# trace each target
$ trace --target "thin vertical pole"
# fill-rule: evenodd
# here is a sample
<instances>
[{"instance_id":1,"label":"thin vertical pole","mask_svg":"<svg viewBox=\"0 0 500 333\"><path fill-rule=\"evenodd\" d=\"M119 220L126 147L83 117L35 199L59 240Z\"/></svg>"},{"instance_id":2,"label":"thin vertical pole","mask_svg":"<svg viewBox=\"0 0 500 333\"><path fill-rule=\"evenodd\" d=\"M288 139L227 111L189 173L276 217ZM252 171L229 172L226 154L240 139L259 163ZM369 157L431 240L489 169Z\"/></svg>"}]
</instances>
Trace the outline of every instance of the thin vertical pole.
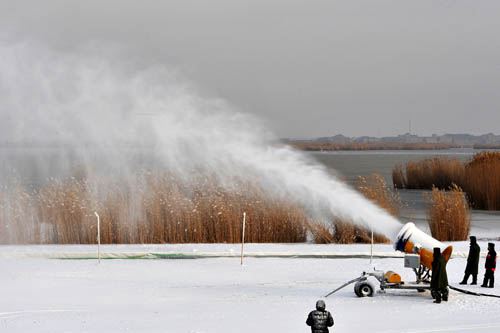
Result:
<instances>
[{"instance_id":1,"label":"thin vertical pole","mask_svg":"<svg viewBox=\"0 0 500 333\"><path fill-rule=\"evenodd\" d=\"M242 235L241 252L241 260L240 264L243 265L244 247L245 237L246 219L246 212L243 213L242 231Z\"/></svg>"},{"instance_id":2,"label":"thin vertical pole","mask_svg":"<svg viewBox=\"0 0 500 333\"><path fill-rule=\"evenodd\" d=\"M97 212L94 212L97 219L97 241L98 245L97 249L98 257L98 263L100 263L101 256L100 255L100 218Z\"/></svg>"},{"instance_id":3,"label":"thin vertical pole","mask_svg":"<svg viewBox=\"0 0 500 333\"><path fill-rule=\"evenodd\" d=\"M373 230L371 227L371 241L370 258L370 265L372 264L373 254L373 249L374 237Z\"/></svg>"}]
</instances>

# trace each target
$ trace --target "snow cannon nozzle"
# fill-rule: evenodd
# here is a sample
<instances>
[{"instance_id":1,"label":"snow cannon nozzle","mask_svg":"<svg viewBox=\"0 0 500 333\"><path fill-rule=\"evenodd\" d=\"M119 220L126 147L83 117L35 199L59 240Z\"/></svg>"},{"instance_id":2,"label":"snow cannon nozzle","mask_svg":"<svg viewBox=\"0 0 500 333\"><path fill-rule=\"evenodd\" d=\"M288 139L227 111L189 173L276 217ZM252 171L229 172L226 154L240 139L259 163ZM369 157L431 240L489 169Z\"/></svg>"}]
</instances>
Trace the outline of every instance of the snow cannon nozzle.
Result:
<instances>
[{"instance_id":1,"label":"snow cannon nozzle","mask_svg":"<svg viewBox=\"0 0 500 333\"><path fill-rule=\"evenodd\" d=\"M398 234L394 246L397 251L399 251L410 254L419 254L421 263L423 265L429 269L432 269L432 263L434 256L434 249L438 248L445 261L448 261L451 256L453 250L452 246L447 246L421 230L417 228L415 224L411 222L404 225Z\"/></svg>"}]
</instances>

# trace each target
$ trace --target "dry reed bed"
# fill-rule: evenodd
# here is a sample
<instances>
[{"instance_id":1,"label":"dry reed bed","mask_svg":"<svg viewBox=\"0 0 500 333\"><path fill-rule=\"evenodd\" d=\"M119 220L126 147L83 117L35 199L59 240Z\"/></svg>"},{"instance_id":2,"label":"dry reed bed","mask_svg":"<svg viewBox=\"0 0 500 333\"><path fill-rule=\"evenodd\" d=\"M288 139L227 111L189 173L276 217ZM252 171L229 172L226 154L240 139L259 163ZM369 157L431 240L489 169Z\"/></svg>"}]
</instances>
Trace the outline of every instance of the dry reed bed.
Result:
<instances>
[{"instance_id":1,"label":"dry reed bed","mask_svg":"<svg viewBox=\"0 0 500 333\"><path fill-rule=\"evenodd\" d=\"M18 189L8 194L0 195L0 243L45 243L68 244L95 244L96 232L94 210L101 214L101 239L103 243L226 243L241 242L241 221L244 210L248 214L246 240L250 242L305 242L307 234L307 217L300 207L284 200L270 198L257 188L246 184L240 184L239 191L229 191L216 186L209 180L199 181L194 185L187 185L168 176L151 175L131 184L115 183L97 186L84 181L73 179L62 182L52 182L37 191L29 191Z\"/></svg>"},{"instance_id":2,"label":"dry reed bed","mask_svg":"<svg viewBox=\"0 0 500 333\"><path fill-rule=\"evenodd\" d=\"M327 226L317 223L309 227L314 231L315 238L317 243L339 243L343 244L356 243L371 243L371 231L347 220L344 220L332 217L331 222L331 226ZM377 174L373 174L366 177L359 177L357 185L357 188L360 193L393 216L399 216L399 208L401 204L399 196L388 187L383 177ZM388 243L391 241L383 235L374 233L374 242L379 243Z\"/></svg>"},{"instance_id":3,"label":"dry reed bed","mask_svg":"<svg viewBox=\"0 0 500 333\"><path fill-rule=\"evenodd\" d=\"M443 241L457 241L466 240L469 234L470 228L470 212L468 204L463 192L458 186L454 185L449 191L440 190L434 187L429 197L430 203L430 208L428 214L428 221L432 236L437 239Z\"/></svg>"},{"instance_id":4,"label":"dry reed bed","mask_svg":"<svg viewBox=\"0 0 500 333\"><path fill-rule=\"evenodd\" d=\"M405 166L399 165L395 166L392 173L393 177L393 184L396 188L419 189L431 189L434 187L445 190L451 188L454 184L460 187L467 194L467 198L472 207L477 209L496 210L500 210L500 152L482 152L474 155L470 161L463 163L457 159L441 158L436 158L428 159L416 162L408 162Z\"/></svg>"},{"instance_id":5,"label":"dry reed bed","mask_svg":"<svg viewBox=\"0 0 500 333\"><path fill-rule=\"evenodd\" d=\"M353 243L370 241L369 231L346 221L333 218L325 224L310 220L302 206L288 200L272 198L260 188L249 183L239 183L230 189L220 187L215 180L209 177L200 177L187 183L169 174L149 174L138 175L132 182L113 182L98 180L93 182L73 178L63 181L53 180L36 190L28 190L21 187L0 191L0 243L30 244L92 244L96 242L96 218L93 211L99 212L101 219L101 242L107 244L154 243L236 243L241 241L241 221L243 212L247 212L246 242L305 242L310 234L317 243ZM359 189L363 194L393 214L397 214L397 204L380 175L360 179ZM387 242L386 237L375 235L376 242Z\"/></svg>"},{"instance_id":6,"label":"dry reed bed","mask_svg":"<svg viewBox=\"0 0 500 333\"><path fill-rule=\"evenodd\" d=\"M474 156L472 160L465 165L465 170L464 181L461 187L464 189L473 208L493 210L500 210L500 152L483 152Z\"/></svg>"}]
</instances>

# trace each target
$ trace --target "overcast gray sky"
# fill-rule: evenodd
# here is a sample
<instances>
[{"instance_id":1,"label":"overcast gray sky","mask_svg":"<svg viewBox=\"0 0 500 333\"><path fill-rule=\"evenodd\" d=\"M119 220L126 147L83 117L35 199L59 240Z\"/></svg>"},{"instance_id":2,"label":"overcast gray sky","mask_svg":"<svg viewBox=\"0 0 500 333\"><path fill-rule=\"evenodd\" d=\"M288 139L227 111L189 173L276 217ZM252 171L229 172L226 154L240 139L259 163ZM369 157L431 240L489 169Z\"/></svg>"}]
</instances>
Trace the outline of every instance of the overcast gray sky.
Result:
<instances>
[{"instance_id":1,"label":"overcast gray sky","mask_svg":"<svg viewBox=\"0 0 500 333\"><path fill-rule=\"evenodd\" d=\"M391 135L406 132L410 118L416 134L467 132L477 134L489 132L500 133L500 1L406 0L375 1L333 0L242 1L232 0L127 1L123 0L47 1L0 1L0 21L1 35L16 39L35 39L60 50L71 50L90 41L119 44L128 50L129 56L144 64L165 64L177 68L209 95L224 98L244 111L258 115L280 136L297 137L320 136L341 133L352 136L367 135Z\"/></svg>"}]
</instances>

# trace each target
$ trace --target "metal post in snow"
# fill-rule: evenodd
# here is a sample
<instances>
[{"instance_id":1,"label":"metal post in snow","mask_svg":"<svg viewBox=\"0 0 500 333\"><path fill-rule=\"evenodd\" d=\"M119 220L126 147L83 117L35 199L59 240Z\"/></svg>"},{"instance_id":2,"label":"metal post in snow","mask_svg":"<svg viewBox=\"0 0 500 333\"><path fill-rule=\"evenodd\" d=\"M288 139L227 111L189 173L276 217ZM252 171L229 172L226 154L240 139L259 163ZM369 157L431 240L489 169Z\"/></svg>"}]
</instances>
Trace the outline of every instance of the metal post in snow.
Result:
<instances>
[{"instance_id":1,"label":"metal post in snow","mask_svg":"<svg viewBox=\"0 0 500 333\"><path fill-rule=\"evenodd\" d=\"M246 219L246 212L243 213L242 231L242 235L241 252L241 260L240 264L243 265L244 247L245 237Z\"/></svg>"},{"instance_id":2,"label":"metal post in snow","mask_svg":"<svg viewBox=\"0 0 500 333\"><path fill-rule=\"evenodd\" d=\"M100 253L100 217L97 212L94 212L97 219L97 241L98 245L97 249L98 257L98 263L100 263L100 258L101 260Z\"/></svg>"},{"instance_id":3,"label":"metal post in snow","mask_svg":"<svg viewBox=\"0 0 500 333\"><path fill-rule=\"evenodd\" d=\"M373 247L374 239L373 228L371 228L371 241L370 258L370 265L372 264L373 252Z\"/></svg>"}]
</instances>

